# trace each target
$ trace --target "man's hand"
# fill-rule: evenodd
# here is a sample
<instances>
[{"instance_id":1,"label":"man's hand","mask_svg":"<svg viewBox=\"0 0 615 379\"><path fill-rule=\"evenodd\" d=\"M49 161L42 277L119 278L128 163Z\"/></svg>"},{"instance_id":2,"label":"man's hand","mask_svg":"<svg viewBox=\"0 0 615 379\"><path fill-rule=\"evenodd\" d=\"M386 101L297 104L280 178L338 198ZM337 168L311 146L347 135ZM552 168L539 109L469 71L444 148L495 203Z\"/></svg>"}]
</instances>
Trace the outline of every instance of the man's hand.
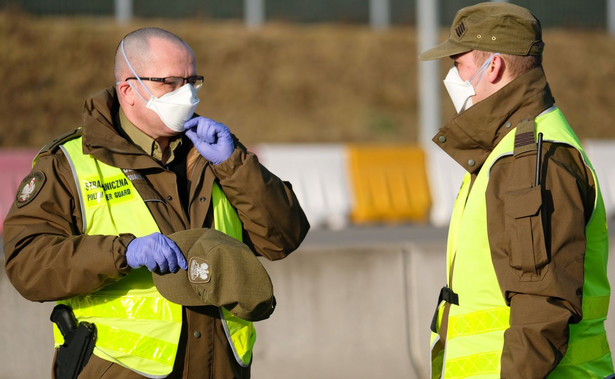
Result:
<instances>
[{"instance_id":1,"label":"man's hand","mask_svg":"<svg viewBox=\"0 0 615 379\"><path fill-rule=\"evenodd\" d=\"M127 265L135 269L145 265L149 271L154 271L158 269L158 273L175 272L180 268L186 271L188 266L185 258L182 253L173 240L157 232L149 235L137 238L133 240L128 244L126 254Z\"/></svg>"},{"instance_id":2,"label":"man's hand","mask_svg":"<svg viewBox=\"0 0 615 379\"><path fill-rule=\"evenodd\" d=\"M234 150L234 143L229 129L223 124L204 117L196 117L187 121L184 126L187 136L193 143L196 148L203 157L216 165L223 162L230 157Z\"/></svg>"}]
</instances>

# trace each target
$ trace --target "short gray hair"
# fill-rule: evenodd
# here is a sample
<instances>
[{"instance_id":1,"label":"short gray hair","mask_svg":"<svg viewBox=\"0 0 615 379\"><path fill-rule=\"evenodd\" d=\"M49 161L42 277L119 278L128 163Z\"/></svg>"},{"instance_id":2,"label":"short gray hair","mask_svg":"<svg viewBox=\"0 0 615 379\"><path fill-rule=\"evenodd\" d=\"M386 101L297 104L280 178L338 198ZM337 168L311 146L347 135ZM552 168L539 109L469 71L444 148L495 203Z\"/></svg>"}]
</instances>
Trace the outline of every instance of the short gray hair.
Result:
<instances>
[{"instance_id":1,"label":"short gray hair","mask_svg":"<svg viewBox=\"0 0 615 379\"><path fill-rule=\"evenodd\" d=\"M131 32L124 37L117 46L115 57L114 74L116 82L124 80L128 68L121 49L122 41L124 46L124 51L132 66L138 71L144 63L150 61L150 46L149 42L151 38L157 38L169 41L185 47L187 50L192 52L191 48L186 42L176 35L164 29L153 27L146 27Z\"/></svg>"}]
</instances>

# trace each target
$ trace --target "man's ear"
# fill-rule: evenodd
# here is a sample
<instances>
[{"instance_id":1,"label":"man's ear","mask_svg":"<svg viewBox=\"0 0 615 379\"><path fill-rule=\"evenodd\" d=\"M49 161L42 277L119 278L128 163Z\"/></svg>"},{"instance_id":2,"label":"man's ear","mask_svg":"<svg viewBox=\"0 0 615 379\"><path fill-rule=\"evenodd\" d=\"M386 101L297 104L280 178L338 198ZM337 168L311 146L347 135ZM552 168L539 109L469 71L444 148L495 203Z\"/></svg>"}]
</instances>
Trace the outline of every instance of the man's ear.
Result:
<instances>
[{"instance_id":1,"label":"man's ear","mask_svg":"<svg viewBox=\"0 0 615 379\"><path fill-rule=\"evenodd\" d=\"M486 70L486 74L485 75L488 81L493 84L499 82L504 76L506 68L506 63L502 57L502 56L498 54L493 56L489 65Z\"/></svg>"},{"instance_id":2,"label":"man's ear","mask_svg":"<svg viewBox=\"0 0 615 379\"><path fill-rule=\"evenodd\" d=\"M127 105L133 106L136 100L135 97L137 96L133 88L129 85L127 81L120 81L116 86L116 91L119 97L121 98L123 103Z\"/></svg>"}]
</instances>

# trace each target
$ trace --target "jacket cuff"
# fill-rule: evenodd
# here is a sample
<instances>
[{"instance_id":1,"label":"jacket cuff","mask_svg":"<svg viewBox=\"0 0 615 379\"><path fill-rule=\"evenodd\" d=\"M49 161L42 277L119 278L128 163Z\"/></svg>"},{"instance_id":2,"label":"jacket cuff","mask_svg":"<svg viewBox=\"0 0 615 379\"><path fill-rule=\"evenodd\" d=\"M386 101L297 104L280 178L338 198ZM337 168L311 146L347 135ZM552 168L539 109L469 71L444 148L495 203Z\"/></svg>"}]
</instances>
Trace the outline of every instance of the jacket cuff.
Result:
<instances>
[{"instance_id":1,"label":"jacket cuff","mask_svg":"<svg viewBox=\"0 0 615 379\"><path fill-rule=\"evenodd\" d=\"M130 242L137 238L132 234L120 234L116 241L118 245L116 250L118 253L116 257L116 262L115 262L117 270L122 274L126 275L130 272L130 268L127 263L126 258L126 253L127 247Z\"/></svg>"},{"instance_id":2,"label":"jacket cuff","mask_svg":"<svg viewBox=\"0 0 615 379\"><path fill-rule=\"evenodd\" d=\"M240 147L236 147L231 156L224 161L216 165L211 165L216 176L216 177L220 178L231 177L237 168L244 164L245 157L246 153Z\"/></svg>"}]
</instances>

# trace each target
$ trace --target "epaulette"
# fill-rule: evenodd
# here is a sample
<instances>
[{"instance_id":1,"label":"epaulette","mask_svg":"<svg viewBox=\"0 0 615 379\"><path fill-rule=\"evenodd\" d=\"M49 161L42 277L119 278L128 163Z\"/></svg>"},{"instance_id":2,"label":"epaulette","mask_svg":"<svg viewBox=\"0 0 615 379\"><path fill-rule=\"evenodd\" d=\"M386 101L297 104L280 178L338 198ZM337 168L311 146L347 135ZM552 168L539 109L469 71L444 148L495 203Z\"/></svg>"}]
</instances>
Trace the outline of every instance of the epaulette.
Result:
<instances>
[{"instance_id":1,"label":"epaulette","mask_svg":"<svg viewBox=\"0 0 615 379\"><path fill-rule=\"evenodd\" d=\"M65 133L61 135L54 139L38 151L37 156L45 152L52 152L61 145L67 141L76 138L81 137L82 133L81 127L73 130Z\"/></svg>"},{"instance_id":2,"label":"epaulette","mask_svg":"<svg viewBox=\"0 0 615 379\"><path fill-rule=\"evenodd\" d=\"M529 151L534 151L537 149L535 133L535 119L525 119L516 126L514 148L514 156L516 157L520 155Z\"/></svg>"},{"instance_id":3,"label":"epaulette","mask_svg":"<svg viewBox=\"0 0 615 379\"><path fill-rule=\"evenodd\" d=\"M513 174L517 179L513 180L514 183L523 183L529 178L533 178L534 186L538 186L542 180L542 133L538 133L538 142L536 138L536 131L535 118L522 120L516 127L513 154L515 158L513 165ZM533 172L528 172L528 170L532 170L531 165L527 164L527 159L535 160ZM525 160L526 162L522 164L520 160Z\"/></svg>"}]
</instances>

